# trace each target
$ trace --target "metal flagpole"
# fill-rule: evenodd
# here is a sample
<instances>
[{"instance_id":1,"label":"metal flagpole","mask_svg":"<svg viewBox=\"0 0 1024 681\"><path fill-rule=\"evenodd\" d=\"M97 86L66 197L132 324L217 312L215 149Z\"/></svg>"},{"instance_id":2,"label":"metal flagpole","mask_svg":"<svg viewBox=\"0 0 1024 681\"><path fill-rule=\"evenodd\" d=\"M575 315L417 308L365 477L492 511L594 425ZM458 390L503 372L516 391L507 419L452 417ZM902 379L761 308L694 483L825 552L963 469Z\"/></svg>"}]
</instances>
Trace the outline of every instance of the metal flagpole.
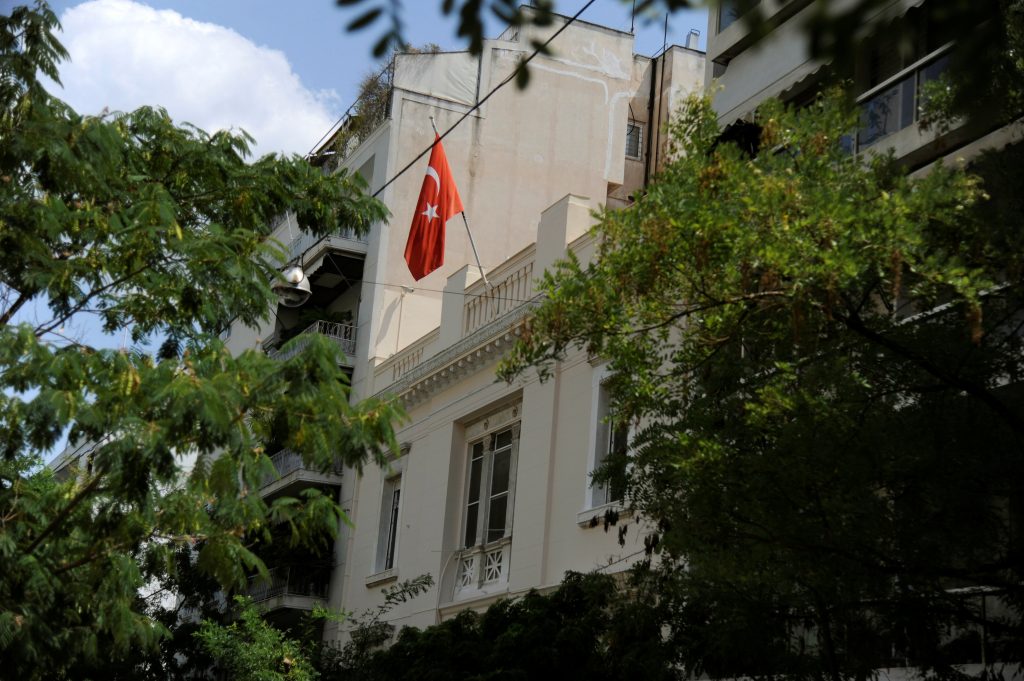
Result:
<instances>
[{"instance_id":1,"label":"metal flagpole","mask_svg":"<svg viewBox=\"0 0 1024 681\"><path fill-rule=\"evenodd\" d=\"M471 230L468 224L468 221L464 209L461 213L473 252L486 289L489 293L491 289L491 285L482 266ZM430 116L430 121L436 135L439 135L433 116Z\"/></svg>"}]
</instances>

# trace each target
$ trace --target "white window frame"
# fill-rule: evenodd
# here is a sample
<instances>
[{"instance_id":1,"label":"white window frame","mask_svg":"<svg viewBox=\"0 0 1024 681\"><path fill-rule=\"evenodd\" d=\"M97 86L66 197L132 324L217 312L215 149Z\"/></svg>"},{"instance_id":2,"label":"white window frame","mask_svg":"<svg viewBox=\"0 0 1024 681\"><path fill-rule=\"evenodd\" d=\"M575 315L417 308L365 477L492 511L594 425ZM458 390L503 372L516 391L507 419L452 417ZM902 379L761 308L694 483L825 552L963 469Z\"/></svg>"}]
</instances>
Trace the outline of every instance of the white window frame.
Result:
<instances>
[{"instance_id":1,"label":"white window frame","mask_svg":"<svg viewBox=\"0 0 1024 681\"><path fill-rule=\"evenodd\" d=\"M606 421L610 399L607 386L611 373L606 364L594 371L592 391L592 403L588 447L588 461L584 495L585 505L578 520L582 522L584 514L587 521L594 515L588 512L596 509L613 508L618 509L623 506L624 499L608 499L607 484L595 486L592 481L593 472L602 465L609 452L613 434L612 429ZM633 436L631 427L627 432L627 448L630 444Z\"/></svg>"},{"instance_id":2,"label":"white window frame","mask_svg":"<svg viewBox=\"0 0 1024 681\"><path fill-rule=\"evenodd\" d=\"M386 480L382 497L380 544L378 548L378 571L394 569L396 563L401 516L401 489L402 475L397 475Z\"/></svg>"},{"instance_id":3,"label":"white window frame","mask_svg":"<svg viewBox=\"0 0 1024 681\"><path fill-rule=\"evenodd\" d=\"M631 119L627 119L627 123L625 151L625 157L631 159L638 160L642 160L643 156L643 149L645 130L645 125L641 122ZM629 153L629 136L630 128L636 128L638 132L637 149L637 154L633 155Z\"/></svg>"},{"instance_id":4,"label":"white window frame","mask_svg":"<svg viewBox=\"0 0 1024 681\"><path fill-rule=\"evenodd\" d=\"M521 425L519 418L521 405L515 404L467 426L464 451L465 471L458 540L460 546L455 577L455 598L466 598L488 593L505 587L508 581L514 516L516 483ZM497 436L510 431L508 487L506 499L504 532L501 537L488 541L487 535L492 495L492 477L494 456L506 448L495 449ZM474 448L481 443L483 447L477 502L470 502ZM478 504L475 531L471 543L466 541L471 504Z\"/></svg>"},{"instance_id":5,"label":"white window frame","mask_svg":"<svg viewBox=\"0 0 1024 681\"><path fill-rule=\"evenodd\" d=\"M384 471L381 487L380 502L380 510L376 546L372 568L372 573L368 579L375 584L390 577L397 577L401 535L403 498L402 487L407 457L403 456L391 463L390 470ZM408 450L403 447L403 452Z\"/></svg>"}]
</instances>

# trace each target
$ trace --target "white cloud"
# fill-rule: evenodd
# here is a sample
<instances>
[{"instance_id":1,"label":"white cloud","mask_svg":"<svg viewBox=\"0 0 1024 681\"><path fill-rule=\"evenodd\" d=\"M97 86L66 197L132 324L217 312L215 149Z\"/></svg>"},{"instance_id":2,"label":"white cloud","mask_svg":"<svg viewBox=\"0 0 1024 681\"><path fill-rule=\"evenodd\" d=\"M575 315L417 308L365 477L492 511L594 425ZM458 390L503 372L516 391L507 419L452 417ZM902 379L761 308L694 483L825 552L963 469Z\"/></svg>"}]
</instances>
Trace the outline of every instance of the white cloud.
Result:
<instances>
[{"instance_id":1,"label":"white cloud","mask_svg":"<svg viewBox=\"0 0 1024 681\"><path fill-rule=\"evenodd\" d=\"M256 152L306 152L335 121L338 97L332 92L313 92L305 88L282 52L257 45L227 27L191 20L172 10L159 10L128 0L90 0L67 10L60 19L64 29L61 39L72 58L60 68L64 91L57 94L81 113L95 114L104 109L128 111L143 105L163 105L177 122L189 122L208 131L243 128L257 139Z\"/></svg>"}]
</instances>

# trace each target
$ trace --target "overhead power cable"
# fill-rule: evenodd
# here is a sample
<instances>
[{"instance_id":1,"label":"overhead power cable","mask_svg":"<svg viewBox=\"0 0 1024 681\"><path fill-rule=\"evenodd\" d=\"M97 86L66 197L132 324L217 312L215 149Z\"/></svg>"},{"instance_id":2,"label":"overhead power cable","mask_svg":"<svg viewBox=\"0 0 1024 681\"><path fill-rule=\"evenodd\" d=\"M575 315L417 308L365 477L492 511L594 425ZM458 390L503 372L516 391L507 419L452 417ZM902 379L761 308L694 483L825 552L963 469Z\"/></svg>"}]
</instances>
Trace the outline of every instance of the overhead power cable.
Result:
<instances>
[{"instance_id":1,"label":"overhead power cable","mask_svg":"<svg viewBox=\"0 0 1024 681\"><path fill-rule=\"evenodd\" d=\"M485 291L481 293L472 293L461 291L453 291L441 289L421 287L422 286L411 287L406 284L400 284L362 279L351 281L353 285L358 283L383 286L385 287L409 289L410 288L415 291L439 293L446 295L453 295L462 296L468 298L497 298L503 301L518 303L526 303L535 300L536 296L528 298L520 298L493 292L493 289Z\"/></svg>"},{"instance_id":2,"label":"overhead power cable","mask_svg":"<svg viewBox=\"0 0 1024 681\"><path fill-rule=\"evenodd\" d=\"M492 96L516 77L519 72L526 67L529 62L548 47L550 43L581 16L596 0L589 0L564 24L526 58L520 62L516 68L503 80L493 88L481 99L461 116L458 120L440 135L439 141L446 137L467 118L478 109ZM406 172L418 161L430 152L436 141L427 147L372 194L374 198Z\"/></svg>"}]
</instances>

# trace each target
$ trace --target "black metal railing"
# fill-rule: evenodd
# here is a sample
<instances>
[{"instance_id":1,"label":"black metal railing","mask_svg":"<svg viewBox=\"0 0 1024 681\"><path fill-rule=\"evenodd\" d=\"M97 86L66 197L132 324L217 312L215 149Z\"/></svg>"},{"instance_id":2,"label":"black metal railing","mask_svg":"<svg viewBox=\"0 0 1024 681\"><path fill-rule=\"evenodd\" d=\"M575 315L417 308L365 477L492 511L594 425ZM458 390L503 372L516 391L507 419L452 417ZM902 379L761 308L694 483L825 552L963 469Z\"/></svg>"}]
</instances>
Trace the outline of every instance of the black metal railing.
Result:
<instances>
[{"instance_id":1,"label":"black metal railing","mask_svg":"<svg viewBox=\"0 0 1024 681\"><path fill-rule=\"evenodd\" d=\"M306 466L300 454L291 450L285 449L274 454L270 457L275 469L274 473L267 474L264 478L262 484L264 487L276 481L297 470L306 469ZM337 460L326 472L331 474L338 475L342 475L342 466Z\"/></svg>"},{"instance_id":2,"label":"black metal railing","mask_svg":"<svg viewBox=\"0 0 1024 681\"><path fill-rule=\"evenodd\" d=\"M325 135L326 143L320 145L310 156L311 162L321 167L325 173L333 173L355 149L386 120L390 117L390 112L394 88L394 58L379 73L364 80L360 88L360 95L347 110L334 128Z\"/></svg>"},{"instance_id":3,"label":"black metal railing","mask_svg":"<svg viewBox=\"0 0 1024 681\"><path fill-rule=\"evenodd\" d=\"M326 337L339 346L350 364L356 349L356 326L352 324L319 320L311 324L297 335L295 341L285 351L278 347L269 347L266 351L269 356L279 360L287 360L302 352L314 335L318 335Z\"/></svg>"},{"instance_id":4,"label":"black metal railing","mask_svg":"<svg viewBox=\"0 0 1024 681\"><path fill-rule=\"evenodd\" d=\"M319 598L326 598L328 587L328 574L322 570L312 570L296 567L287 566L268 569L267 578L257 574L250 577L246 594L256 602L264 601L279 596L289 595Z\"/></svg>"}]
</instances>

